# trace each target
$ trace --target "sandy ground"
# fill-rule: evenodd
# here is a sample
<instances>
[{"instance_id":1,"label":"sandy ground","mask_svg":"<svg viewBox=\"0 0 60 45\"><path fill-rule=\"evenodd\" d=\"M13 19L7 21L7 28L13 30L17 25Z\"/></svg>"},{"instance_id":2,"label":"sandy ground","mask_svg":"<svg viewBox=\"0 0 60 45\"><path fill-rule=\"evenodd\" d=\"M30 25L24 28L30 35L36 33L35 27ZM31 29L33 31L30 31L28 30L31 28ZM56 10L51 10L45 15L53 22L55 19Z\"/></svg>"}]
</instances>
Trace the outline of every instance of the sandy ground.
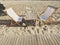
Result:
<instances>
[{"instance_id":1,"label":"sandy ground","mask_svg":"<svg viewBox=\"0 0 60 45\"><path fill-rule=\"evenodd\" d=\"M60 0L0 0L1 1L60 1Z\"/></svg>"},{"instance_id":2,"label":"sandy ground","mask_svg":"<svg viewBox=\"0 0 60 45\"><path fill-rule=\"evenodd\" d=\"M60 43L60 23L56 23L55 25L55 23L51 25L46 25L47 27L46 28L48 29L46 30L42 29L46 26L44 25L39 27L40 26L34 26L36 27L32 26L29 26L25 28L26 27L8 27L5 25L0 25L0 45L60 45L59 41ZM57 15L59 17L60 13L60 2L57 1L56 3L56 1L52 2L53 1L48 2L44 1L45 2L40 1L42 2L22 2L16 1L18 2L14 1L15 2L10 1L8 2L9 1L3 2L2 2L6 8L7 9L11 7L13 8L15 12L19 15L24 14L25 8L26 6L31 7L32 7L32 10L38 15L39 15L43 12L45 11L48 6L49 5L59 8L55 11L56 12L52 14L53 17L52 18L57 20L54 21L60 21L60 18L58 18L57 19ZM10 20L11 18L10 17L6 15L7 16L2 16L1 15L0 20Z\"/></svg>"}]
</instances>

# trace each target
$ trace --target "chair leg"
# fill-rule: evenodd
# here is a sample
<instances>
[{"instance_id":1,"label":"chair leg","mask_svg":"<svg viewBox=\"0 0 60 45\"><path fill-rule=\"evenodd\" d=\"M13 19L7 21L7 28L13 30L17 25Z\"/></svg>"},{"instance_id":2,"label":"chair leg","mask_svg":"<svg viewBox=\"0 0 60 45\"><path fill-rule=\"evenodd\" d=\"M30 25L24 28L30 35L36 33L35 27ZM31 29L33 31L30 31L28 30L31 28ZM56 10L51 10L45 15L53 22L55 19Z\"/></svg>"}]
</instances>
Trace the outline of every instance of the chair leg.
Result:
<instances>
[{"instance_id":1,"label":"chair leg","mask_svg":"<svg viewBox=\"0 0 60 45\"><path fill-rule=\"evenodd\" d=\"M47 21L47 23L52 24L53 22L52 18L49 18Z\"/></svg>"},{"instance_id":2,"label":"chair leg","mask_svg":"<svg viewBox=\"0 0 60 45\"><path fill-rule=\"evenodd\" d=\"M40 20L42 21L39 21L39 26L43 26L44 25L44 21Z\"/></svg>"},{"instance_id":3,"label":"chair leg","mask_svg":"<svg viewBox=\"0 0 60 45\"><path fill-rule=\"evenodd\" d=\"M11 19L11 24L9 25L15 25L16 23L12 20Z\"/></svg>"},{"instance_id":4,"label":"chair leg","mask_svg":"<svg viewBox=\"0 0 60 45\"><path fill-rule=\"evenodd\" d=\"M27 20L23 19L21 25L22 23L22 26L26 27L27 25L26 21Z\"/></svg>"}]
</instances>

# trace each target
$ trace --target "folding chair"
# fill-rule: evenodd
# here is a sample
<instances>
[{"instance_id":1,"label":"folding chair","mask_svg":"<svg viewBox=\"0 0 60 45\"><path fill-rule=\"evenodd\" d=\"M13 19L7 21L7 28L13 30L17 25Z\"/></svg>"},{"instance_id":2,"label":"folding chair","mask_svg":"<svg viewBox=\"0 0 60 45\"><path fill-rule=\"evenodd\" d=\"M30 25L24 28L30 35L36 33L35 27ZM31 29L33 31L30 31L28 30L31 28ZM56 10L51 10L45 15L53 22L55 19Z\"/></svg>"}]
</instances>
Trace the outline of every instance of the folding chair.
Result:
<instances>
[{"instance_id":1,"label":"folding chair","mask_svg":"<svg viewBox=\"0 0 60 45\"><path fill-rule=\"evenodd\" d=\"M11 8L7 9L7 11L8 16L10 16L16 23L16 24L20 25L20 21L21 23L23 19L23 17L18 16L14 11L12 8ZM11 22L11 24L12 24L12 23Z\"/></svg>"},{"instance_id":2,"label":"folding chair","mask_svg":"<svg viewBox=\"0 0 60 45\"><path fill-rule=\"evenodd\" d=\"M47 20L51 21L52 20L48 18L53 14L53 13L56 9L56 8L52 6L48 6L48 7L44 13L40 16L39 17L40 20L43 21L47 21Z\"/></svg>"}]
</instances>

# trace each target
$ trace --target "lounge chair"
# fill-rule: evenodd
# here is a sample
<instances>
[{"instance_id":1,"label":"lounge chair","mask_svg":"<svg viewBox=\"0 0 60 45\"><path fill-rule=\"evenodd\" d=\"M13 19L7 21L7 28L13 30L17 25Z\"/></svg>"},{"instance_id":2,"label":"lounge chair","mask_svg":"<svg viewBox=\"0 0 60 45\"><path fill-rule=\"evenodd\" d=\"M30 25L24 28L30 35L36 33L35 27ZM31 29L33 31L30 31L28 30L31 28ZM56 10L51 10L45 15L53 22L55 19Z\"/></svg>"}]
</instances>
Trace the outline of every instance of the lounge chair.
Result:
<instances>
[{"instance_id":1,"label":"lounge chair","mask_svg":"<svg viewBox=\"0 0 60 45\"><path fill-rule=\"evenodd\" d=\"M40 16L39 15L40 20L47 20L52 14L55 10L55 8L51 6L49 6L44 13Z\"/></svg>"},{"instance_id":2,"label":"lounge chair","mask_svg":"<svg viewBox=\"0 0 60 45\"><path fill-rule=\"evenodd\" d=\"M48 20L48 19L53 13L56 9L56 8L52 6L48 6L48 7L45 12L41 15L40 14L39 18L41 21L45 21Z\"/></svg>"},{"instance_id":3,"label":"lounge chair","mask_svg":"<svg viewBox=\"0 0 60 45\"><path fill-rule=\"evenodd\" d=\"M12 8L11 8L7 9L7 11L8 16L10 16L16 23L16 24L20 25L21 24L18 22L22 22L23 18L23 17L18 16L14 11Z\"/></svg>"}]
</instances>

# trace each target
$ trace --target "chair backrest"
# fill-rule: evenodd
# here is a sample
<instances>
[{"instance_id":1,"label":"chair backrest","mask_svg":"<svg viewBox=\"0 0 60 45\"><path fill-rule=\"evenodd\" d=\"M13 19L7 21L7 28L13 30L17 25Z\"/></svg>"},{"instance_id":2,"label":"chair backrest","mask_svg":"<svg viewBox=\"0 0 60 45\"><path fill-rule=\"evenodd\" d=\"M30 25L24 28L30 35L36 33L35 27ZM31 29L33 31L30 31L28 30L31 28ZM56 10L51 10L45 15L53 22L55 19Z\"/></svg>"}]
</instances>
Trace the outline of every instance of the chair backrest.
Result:
<instances>
[{"instance_id":1,"label":"chair backrest","mask_svg":"<svg viewBox=\"0 0 60 45\"><path fill-rule=\"evenodd\" d=\"M46 11L40 16L39 15L40 20L46 20L50 17L49 16L53 15L52 14L55 10L55 8L53 7L48 7Z\"/></svg>"},{"instance_id":2,"label":"chair backrest","mask_svg":"<svg viewBox=\"0 0 60 45\"><path fill-rule=\"evenodd\" d=\"M21 22L23 18L18 16L14 11L12 8L8 8L10 9L7 9L7 14L16 22Z\"/></svg>"}]
</instances>

